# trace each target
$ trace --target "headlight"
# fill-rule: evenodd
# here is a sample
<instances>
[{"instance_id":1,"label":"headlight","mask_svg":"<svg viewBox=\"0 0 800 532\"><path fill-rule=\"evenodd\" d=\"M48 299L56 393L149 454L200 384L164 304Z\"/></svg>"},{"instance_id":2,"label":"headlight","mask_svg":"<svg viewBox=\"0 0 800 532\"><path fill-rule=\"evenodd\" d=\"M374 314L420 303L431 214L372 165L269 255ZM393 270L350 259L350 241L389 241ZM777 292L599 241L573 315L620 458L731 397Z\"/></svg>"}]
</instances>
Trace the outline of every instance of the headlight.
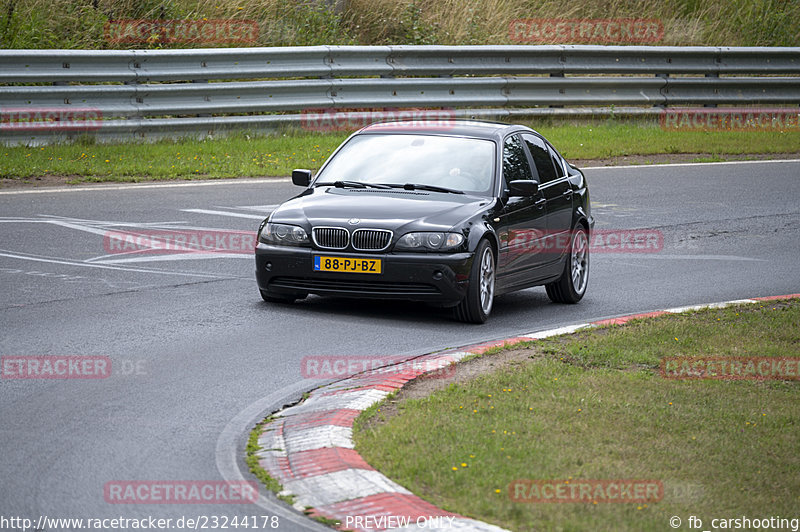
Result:
<instances>
[{"instance_id":1,"label":"headlight","mask_svg":"<svg viewBox=\"0 0 800 532\"><path fill-rule=\"evenodd\" d=\"M459 233L429 232L415 232L413 233L408 233L399 239L395 246L395 250L420 251L450 251L455 249L461 245L464 241L464 236Z\"/></svg>"},{"instance_id":2,"label":"headlight","mask_svg":"<svg viewBox=\"0 0 800 532\"><path fill-rule=\"evenodd\" d=\"M273 223L267 223L261 230L259 234L258 240L264 243L278 245L284 245L305 246L309 244L309 240L307 232L301 227L287 224Z\"/></svg>"}]
</instances>

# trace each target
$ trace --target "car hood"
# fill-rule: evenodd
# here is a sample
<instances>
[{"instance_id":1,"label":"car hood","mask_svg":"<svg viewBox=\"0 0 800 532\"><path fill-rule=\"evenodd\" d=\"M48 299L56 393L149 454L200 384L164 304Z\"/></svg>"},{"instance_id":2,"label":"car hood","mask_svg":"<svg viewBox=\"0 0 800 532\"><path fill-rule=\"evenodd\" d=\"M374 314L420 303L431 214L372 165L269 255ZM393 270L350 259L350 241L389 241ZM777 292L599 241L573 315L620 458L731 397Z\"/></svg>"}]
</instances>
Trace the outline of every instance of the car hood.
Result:
<instances>
[{"instance_id":1,"label":"car hood","mask_svg":"<svg viewBox=\"0 0 800 532\"><path fill-rule=\"evenodd\" d=\"M384 229L395 231L426 230L448 230L474 215L494 201L489 198L466 195L419 191L321 187L308 190L295 198L284 203L273 213L272 221L307 226L353 226Z\"/></svg>"}]
</instances>

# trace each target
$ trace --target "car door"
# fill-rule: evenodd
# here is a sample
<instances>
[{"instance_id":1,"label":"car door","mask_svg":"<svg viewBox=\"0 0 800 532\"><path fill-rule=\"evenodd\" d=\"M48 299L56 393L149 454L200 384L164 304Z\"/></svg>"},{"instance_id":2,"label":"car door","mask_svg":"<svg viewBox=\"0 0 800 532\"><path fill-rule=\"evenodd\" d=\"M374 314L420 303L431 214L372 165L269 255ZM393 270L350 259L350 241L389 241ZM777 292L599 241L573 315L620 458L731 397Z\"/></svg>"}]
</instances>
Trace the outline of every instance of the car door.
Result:
<instances>
[{"instance_id":1,"label":"car door","mask_svg":"<svg viewBox=\"0 0 800 532\"><path fill-rule=\"evenodd\" d=\"M498 222L500 241L500 251L498 261L498 283L502 286L528 284L531 279L530 271L543 262L543 239L546 233L545 198L539 193L533 196L509 196L506 191L503 206L500 212ZM503 187L507 191L509 182L515 180L535 180L535 175L531 168L529 160L521 139L516 133L505 139L503 147Z\"/></svg>"},{"instance_id":2,"label":"car door","mask_svg":"<svg viewBox=\"0 0 800 532\"><path fill-rule=\"evenodd\" d=\"M547 240L544 245L548 251L543 258L548 261L558 260L569 249L569 231L571 227L573 207L573 188L566 174L562 160L552 147L541 137L531 134L523 134L522 137L534 163L540 182L540 190L545 200L545 206L547 221Z\"/></svg>"}]
</instances>

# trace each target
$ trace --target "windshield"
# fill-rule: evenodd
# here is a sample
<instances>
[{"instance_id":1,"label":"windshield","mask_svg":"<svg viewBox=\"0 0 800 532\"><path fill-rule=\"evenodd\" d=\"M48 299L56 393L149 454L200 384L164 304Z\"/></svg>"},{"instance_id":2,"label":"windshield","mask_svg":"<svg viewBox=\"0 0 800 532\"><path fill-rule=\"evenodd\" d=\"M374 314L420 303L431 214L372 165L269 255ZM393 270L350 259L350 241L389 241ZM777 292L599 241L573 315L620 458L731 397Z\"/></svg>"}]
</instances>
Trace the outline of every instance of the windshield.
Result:
<instances>
[{"instance_id":1,"label":"windshield","mask_svg":"<svg viewBox=\"0 0 800 532\"><path fill-rule=\"evenodd\" d=\"M487 195L491 194L494 165L494 144L491 140L428 135L394 134L364 134L353 137L334 156L316 178L315 184L331 184L338 181L393 185L415 184L446 188L472 194Z\"/></svg>"}]
</instances>

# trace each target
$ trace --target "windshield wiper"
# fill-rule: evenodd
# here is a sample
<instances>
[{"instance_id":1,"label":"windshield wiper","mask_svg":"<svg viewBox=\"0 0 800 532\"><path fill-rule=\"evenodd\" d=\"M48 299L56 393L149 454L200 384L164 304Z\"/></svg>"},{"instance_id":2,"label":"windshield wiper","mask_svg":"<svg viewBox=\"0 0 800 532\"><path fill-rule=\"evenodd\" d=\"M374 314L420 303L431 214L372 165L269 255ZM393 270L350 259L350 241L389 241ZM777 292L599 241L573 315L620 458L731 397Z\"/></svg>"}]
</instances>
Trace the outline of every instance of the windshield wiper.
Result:
<instances>
[{"instance_id":1,"label":"windshield wiper","mask_svg":"<svg viewBox=\"0 0 800 532\"><path fill-rule=\"evenodd\" d=\"M405 190L423 190L435 192L458 194L464 194L463 191L427 184L405 183L407 184L384 184L387 186L393 188L402 188Z\"/></svg>"},{"instance_id":2,"label":"windshield wiper","mask_svg":"<svg viewBox=\"0 0 800 532\"><path fill-rule=\"evenodd\" d=\"M377 184L357 181L339 180L341 181L329 182L315 183L315 187L316 186L332 185L337 188L369 188L386 189L391 188L387 185Z\"/></svg>"}]
</instances>

